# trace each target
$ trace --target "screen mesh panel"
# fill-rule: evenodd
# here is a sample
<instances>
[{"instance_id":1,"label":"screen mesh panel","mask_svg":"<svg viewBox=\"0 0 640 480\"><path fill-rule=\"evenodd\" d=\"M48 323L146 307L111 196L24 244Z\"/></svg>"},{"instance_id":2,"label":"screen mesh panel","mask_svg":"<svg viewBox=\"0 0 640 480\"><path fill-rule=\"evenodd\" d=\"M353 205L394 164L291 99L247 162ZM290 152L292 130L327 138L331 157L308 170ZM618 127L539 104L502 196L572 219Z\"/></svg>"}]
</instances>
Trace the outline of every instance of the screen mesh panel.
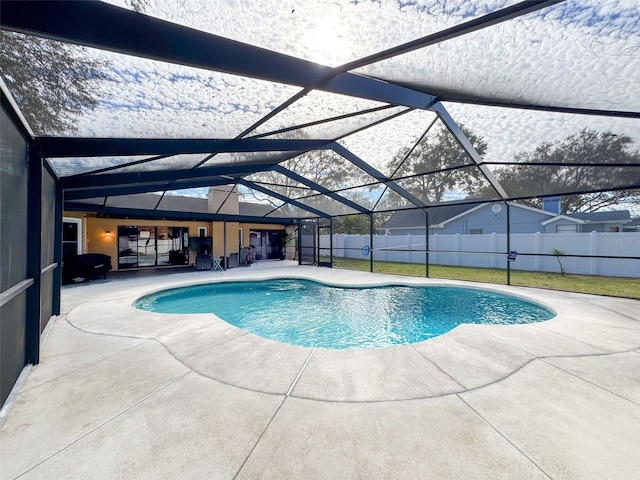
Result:
<instances>
[{"instance_id":1,"label":"screen mesh panel","mask_svg":"<svg viewBox=\"0 0 640 480\"><path fill-rule=\"evenodd\" d=\"M353 134L337 142L343 146L363 160L384 173L389 173L388 166L403 149L416 143L423 133L436 118L435 113L416 110L383 123Z\"/></svg>"},{"instance_id":2,"label":"screen mesh panel","mask_svg":"<svg viewBox=\"0 0 640 480\"><path fill-rule=\"evenodd\" d=\"M0 258L0 291L4 291L20 282L26 278L27 211L27 195L28 161L27 144L3 108L0 125L1 132L0 139L0 149L2 160L0 164L1 185L0 194L0 243L2 254Z\"/></svg>"},{"instance_id":3,"label":"screen mesh panel","mask_svg":"<svg viewBox=\"0 0 640 480\"><path fill-rule=\"evenodd\" d=\"M303 58L326 65L337 66L353 60L429 34L469 19L475 18L515 3L515 0L493 0L480 3L472 2L367 2L335 2L328 0L313 0L297 1L294 5L274 0L252 2L248 4L200 3L186 3L176 4L170 1L149 2L145 4L145 13L166 20L268 49ZM121 0L110 0L116 5L125 6Z\"/></svg>"},{"instance_id":4,"label":"screen mesh panel","mask_svg":"<svg viewBox=\"0 0 640 480\"><path fill-rule=\"evenodd\" d=\"M277 114L250 132L247 136L261 135L287 128L330 119L359 112L370 109L385 107L383 103L320 91L311 91Z\"/></svg>"},{"instance_id":5,"label":"screen mesh panel","mask_svg":"<svg viewBox=\"0 0 640 480\"><path fill-rule=\"evenodd\" d=\"M336 139L347 135L352 132L365 128L407 111L407 107L392 107L369 112L364 112L347 117L312 125L303 126L277 133L265 135L264 138L278 138L282 139L293 138Z\"/></svg>"},{"instance_id":6,"label":"screen mesh panel","mask_svg":"<svg viewBox=\"0 0 640 480\"><path fill-rule=\"evenodd\" d=\"M523 104L640 112L640 97L632 86L638 84L640 77L636 52L639 38L637 4L615 0L601 1L570 0L527 15L421 49L367 66L357 71L362 74L405 84L446 99L469 100Z\"/></svg>"},{"instance_id":7,"label":"screen mesh panel","mask_svg":"<svg viewBox=\"0 0 640 480\"><path fill-rule=\"evenodd\" d=\"M91 137L167 138L226 138L236 136L297 92L299 88L152 60L66 44L51 40L37 39L51 52L63 50L80 63L92 64L92 70L83 81L88 101L94 104L91 115L83 115L83 106L79 105L65 117L62 132L60 123L37 122L32 125L37 134L61 134ZM30 90L44 90L47 98L55 98L60 84L42 81L37 74L21 78L20 90L26 92ZM25 111L27 119L37 118L37 110L31 114L27 96L16 95L17 104ZM67 74L68 64L52 63L53 70L48 74L64 78ZM15 75L10 64L2 68L3 77L9 82ZM32 41L32 37L11 33L17 45Z\"/></svg>"},{"instance_id":8,"label":"screen mesh panel","mask_svg":"<svg viewBox=\"0 0 640 480\"><path fill-rule=\"evenodd\" d=\"M77 175L107 168L116 167L136 161L152 158L148 156L129 156L125 157L100 157L78 158L49 158L48 160L56 172L60 177L67 176Z\"/></svg>"}]
</instances>

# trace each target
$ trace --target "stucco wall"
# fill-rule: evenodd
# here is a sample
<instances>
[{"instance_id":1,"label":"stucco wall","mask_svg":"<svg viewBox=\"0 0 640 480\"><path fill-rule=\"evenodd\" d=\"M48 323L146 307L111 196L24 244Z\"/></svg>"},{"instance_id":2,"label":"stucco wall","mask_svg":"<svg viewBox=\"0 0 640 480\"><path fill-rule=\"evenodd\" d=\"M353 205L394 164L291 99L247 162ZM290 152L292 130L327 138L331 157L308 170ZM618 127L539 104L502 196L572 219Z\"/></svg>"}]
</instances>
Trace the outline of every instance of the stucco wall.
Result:
<instances>
[{"instance_id":1,"label":"stucco wall","mask_svg":"<svg viewBox=\"0 0 640 480\"><path fill-rule=\"evenodd\" d=\"M503 205L500 212L493 212L490 205L486 205L481 208L465 215L461 218L447 224L441 229L432 229L430 233L447 234L469 234L473 230L481 229L483 234L498 233L507 233L506 213L506 209ZM522 233L532 233L543 231L542 222L552 218L548 215L522 208L511 206L510 213L511 232L515 234Z\"/></svg>"},{"instance_id":2,"label":"stucco wall","mask_svg":"<svg viewBox=\"0 0 640 480\"><path fill-rule=\"evenodd\" d=\"M115 272L118 268L118 226L153 226L186 227L190 237L198 237L198 227L207 227L207 236L212 236L212 257L223 257L225 252L224 229L224 222L201 222L166 220L147 220L104 218L100 218L91 213L79 212L65 212L63 216L82 219L82 253L101 253L111 256L112 267ZM242 228L243 245L249 245L250 239L250 230L282 230L284 226L280 225L250 223L226 222L226 254L239 253L239 228ZM189 252L189 264L195 263L195 252ZM105 234L109 231L110 235Z\"/></svg>"}]
</instances>

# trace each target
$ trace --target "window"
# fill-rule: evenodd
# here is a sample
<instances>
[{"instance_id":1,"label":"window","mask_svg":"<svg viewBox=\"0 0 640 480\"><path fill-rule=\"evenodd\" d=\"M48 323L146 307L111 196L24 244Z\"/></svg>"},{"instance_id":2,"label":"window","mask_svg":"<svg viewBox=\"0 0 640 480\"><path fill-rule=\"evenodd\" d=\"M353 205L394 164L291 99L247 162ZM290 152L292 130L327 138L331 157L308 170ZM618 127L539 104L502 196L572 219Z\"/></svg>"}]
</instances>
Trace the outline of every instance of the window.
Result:
<instances>
[{"instance_id":1,"label":"window","mask_svg":"<svg viewBox=\"0 0 640 480\"><path fill-rule=\"evenodd\" d=\"M243 246L243 229L241 228L238 229L238 234L239 248L242 248Z\"/></svg>"},{"instance_id":2,"label":"window","mask_svg":"<svg viewBox=\"0 0 640 480\"><path fill-rule=\"evenodd\" d=\"M198 237L203 238L201 237L206 237L207 227L198 227Z\"/></svg>"},{"instance_id":3,"label":"window","mask_svg":"<svg viewBox=\"0 0 640 480\"><path fill-rule=\"evenodd\" d=\"M79 218L64 217L63 222L63 239L62 244L63 250L62 254L63 256L63 260L68 257L82 254L82 220Z\"/></svg>"},{"instance_id":4,"label":"window","mask_svg":"<svg viewBox=\"0 0 640 480\"><path fill-rule=\"evenodd\" d=\"M613 232L618 232L620 231L619 227L609 227L609 232L615 233Z\"/></svg>"},{"instance_id":5,"label":"window","mask_svg":"<svg viewBox=\"0 0 640 480\"><path fill-rule=\"evenodd\" d=\"M476 235L480 235L483 233L483 229L479 228L474 228L476 229L471 228L473 229L469 229L469 234Z\"/></svg>"}]
</instances>

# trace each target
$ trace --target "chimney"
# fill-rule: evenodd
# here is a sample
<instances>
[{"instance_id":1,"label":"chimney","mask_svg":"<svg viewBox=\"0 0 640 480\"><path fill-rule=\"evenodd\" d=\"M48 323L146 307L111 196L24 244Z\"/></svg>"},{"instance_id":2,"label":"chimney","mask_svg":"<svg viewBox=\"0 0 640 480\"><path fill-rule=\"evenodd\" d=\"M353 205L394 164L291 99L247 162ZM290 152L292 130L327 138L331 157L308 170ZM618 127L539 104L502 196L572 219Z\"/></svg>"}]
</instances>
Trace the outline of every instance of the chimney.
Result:
<instances>
[{"instance_id":1,"label":"chimney","mask_svg":"<svg viewBox=\"0 0 640 480\"><path fill-rule=\"evenodd\" d=\"M543 210L556 214L560 214L561 210L561 199L558 195L553 197L548 197L543 199Z\"/></svg>"},{"instance_id":2,"label":"chimney","mask_svg":"<svg viewBox=\"0 0 640 480\"><path fill-rule=\"evenodd\" d=\"M235 215L239 215L239 206L238 193L237 189L234 190L235 185L219 185L221 186L209 187L208 194L208 209L209 213L215 213Z\"/></svg>"}]
</instances>

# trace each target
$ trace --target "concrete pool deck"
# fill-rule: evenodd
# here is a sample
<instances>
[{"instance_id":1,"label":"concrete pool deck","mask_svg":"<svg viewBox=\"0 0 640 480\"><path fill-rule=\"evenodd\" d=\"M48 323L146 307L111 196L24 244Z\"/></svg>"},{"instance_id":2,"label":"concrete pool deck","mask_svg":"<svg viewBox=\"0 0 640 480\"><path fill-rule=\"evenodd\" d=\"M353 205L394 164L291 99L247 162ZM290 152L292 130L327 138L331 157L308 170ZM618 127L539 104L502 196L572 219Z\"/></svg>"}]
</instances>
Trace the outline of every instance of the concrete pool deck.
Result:
<instances>
[{"instance_id":1,"label":"concrete pool deck","mask_svg":"<svg viewBox=\"0 0 640 480\"><path fill-rule=\"evenodd\" d=\"M375 350L336 351L292 346L256 337L209 315L166 315L135 310L130 303L140 295L168 287L213 281L283 277L309 278L336 284L378 285L387 283L484 285L300 266L284 261L221 272L195 272L108 279L62 288L63 314L52 321L42 347L41 363L31 368L0 430L0 479L317 478L638 478L640 459L640 301L495 285L485 287L533 299L559 312L555 318L538 324L499 326L463 325L444 335L421 343Z\"/></svg>"}]
</instances>

